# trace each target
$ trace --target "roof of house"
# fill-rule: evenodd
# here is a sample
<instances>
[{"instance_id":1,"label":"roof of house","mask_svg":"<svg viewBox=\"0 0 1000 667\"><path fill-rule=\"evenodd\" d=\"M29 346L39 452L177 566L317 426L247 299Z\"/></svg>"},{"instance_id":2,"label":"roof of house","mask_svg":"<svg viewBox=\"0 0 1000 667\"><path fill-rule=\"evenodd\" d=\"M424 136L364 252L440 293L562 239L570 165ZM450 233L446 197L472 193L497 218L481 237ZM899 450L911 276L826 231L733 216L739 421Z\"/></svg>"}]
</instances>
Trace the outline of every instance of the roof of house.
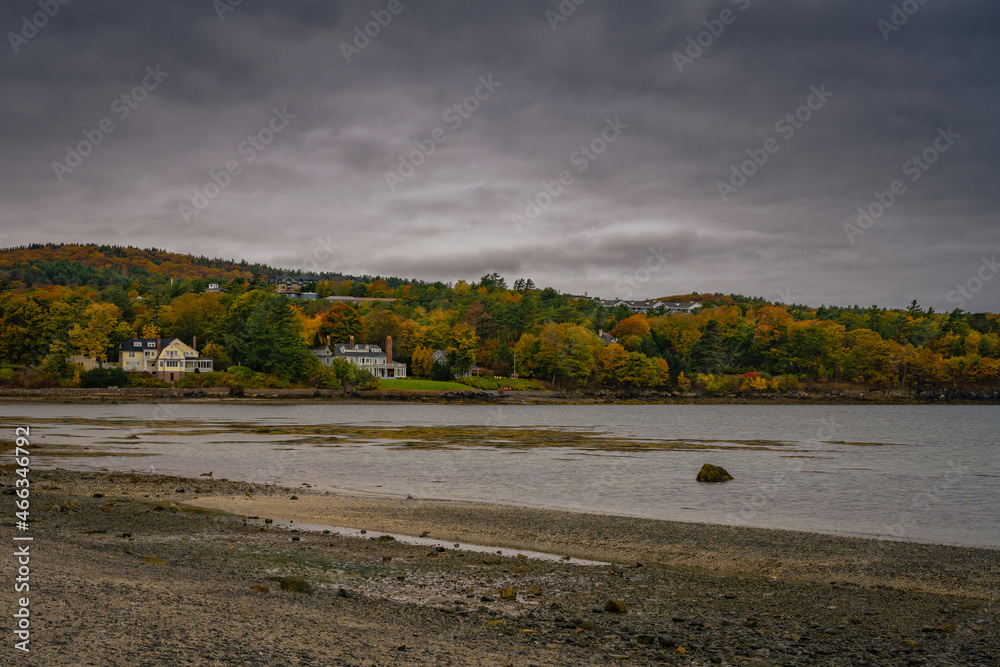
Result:
<instances>
[{"instance_id":1,"label":"roof of house","mask_svg":"<svg viewBox=\"0 0 1000 667\"><path fill-rule=\"evenodd\" d=\"M616 299L607 300L603 299L598 301L601 305L607 308L612 308L622 304L632 308L652 308L656 306L658 302L645 300L625 300L616 298Z\"/></svg>"},{"instance_id":2,"label":"roof of house","mask_svg":"<svg viewBox=\"0 0 1000 667\"><path fill-rule=\"evenodd\" d=\"M701 306L701 302L667 302L656 300L627 300L615 298L617 299L599 299L599 304L606 308L613 308L619 305L624 305L632 309L653 309L662 306L670 310L690 310Z\"/></svg>"},{"instance_id":3,"label":"roof of house","mask_svg":"<svg viewBox=\"0 0 1000 667\"><path fill-rule=\"evenodd\" d=\"M385 354L381 347L377 345L365 344L357 344L352 348L347 344L335 344L334 349L337 356L383 355Z\"/></svg>"},{"instance_id":4,"label":"roof of house","mask_svg":"<svg viewBox=\"0 0 1000 667\"><path fill-rule=\"evenodd\" d=\"M177 339L175 338L137 338L130 339L122 343L120 347L120 351L134 351L140 348L134 343L141 343L141 349L156 348L158 340L161 349L167 346Z\"/></svg>"}]
</instances>

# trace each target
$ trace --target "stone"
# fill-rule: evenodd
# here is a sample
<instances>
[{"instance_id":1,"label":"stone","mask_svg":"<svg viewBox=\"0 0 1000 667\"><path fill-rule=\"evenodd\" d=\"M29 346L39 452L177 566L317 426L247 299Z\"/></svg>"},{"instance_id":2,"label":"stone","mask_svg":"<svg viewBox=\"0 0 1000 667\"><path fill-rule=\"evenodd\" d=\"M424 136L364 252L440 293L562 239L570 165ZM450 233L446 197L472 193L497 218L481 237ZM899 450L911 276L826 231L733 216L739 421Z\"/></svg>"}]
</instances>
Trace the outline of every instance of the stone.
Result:
<instances>
[{"instance_id":1,"label":"stone","mask_svg":"<svg viewBox=\"0 0 1000 667\"><path fill-rule=\"evenodd\" d=\"M506 600L516 600L517 594L517 590L511 587L507 587L502 590L500 595L501 599Z\"/></svg>"},{"instance_id":2,"label":"stone","mask_svg":"<svg viewBox=\"0 0 1000 667\"><path fill-rule=\"evenodd\" d=\"M310 594L313 590L312 586L304 579L298 576L284 576L279 581L280 588L285 591L299 593L303 593Z\"/></svg>"},{"instance_id":3,"label":"stone","mask_svg":"<svg viewBox=\"0 0 1000 667\"><path fill-rule=\"evenodd\" d=\"M723 483L734 479L724 468L705 463L695 478L697 482L708 483Z\"/></svg>"},{"instance_id":4,"label":"stone","mask_svg":"<svg viewBox=\"0 0 1000 667\"><path fill-rule=\"evenodd\" d=\"M168 565L169 561L165 559L148 556L142 558L143 563L158 565Z\"/></svg>"},{"instance_id":5,"label":"stone","mask_svg":"<svg viewBox=\"0 0 1000 667\"><path fill-rule=\"evenodd\" d=\"M611 599L606 603L604 608L606 612L612 613L623 614L627 612L627 609L625 605L622 601L615 599Z\"/></svg>"},{"instance_id":6,"label":"stone","mask_svg":"<svg viewBox=\"0 0 1000 667\"><path fill-rule=\"evenodd\" d=\"M588 632L597 632L599 628L597 624L593 620L587 619L581 623L580 627L584 630Z\"/></svg>"},{"instance_id":7,"label":"stone","mask_svg":"<svg viewBox=\"0 0 1000 667\"><path fill-rule=\"evenodd\" d=\"M660 634L657 638L659 645L665 647L673 647L676 643L674 639L667 635Z\"/></svg>"},{"instance_id":8,"label":"stone","mask_svg":"<svg viewBox=\"0 0 1000 667\"><path fill-rule=\"evenodd\" d=\"M531 585L527 588L527 592L529 595L538 596L542 595L542 588L538 585Z\"/></svg>"}]
</instances>

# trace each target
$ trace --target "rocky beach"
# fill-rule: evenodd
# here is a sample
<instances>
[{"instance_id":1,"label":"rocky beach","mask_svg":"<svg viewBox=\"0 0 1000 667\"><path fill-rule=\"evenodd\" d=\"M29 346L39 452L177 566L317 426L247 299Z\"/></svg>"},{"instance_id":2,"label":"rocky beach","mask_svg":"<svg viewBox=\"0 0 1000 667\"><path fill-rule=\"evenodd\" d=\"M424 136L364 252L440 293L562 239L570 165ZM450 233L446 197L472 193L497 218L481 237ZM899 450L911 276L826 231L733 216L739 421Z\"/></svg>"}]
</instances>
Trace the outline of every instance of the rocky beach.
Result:
<instances>
[{"instance_id":1,"label":"rocky beach","mask_svg":"<svg viewBox=\"0 0 1000 667\"><path fill-rule=\"evenodd\" d=\"M600 664L755 665L993 665L1000 661L1000 552L988 550L416 499L364 498L201 477L186 479L154 475L71 472L56 469L32 472L31 653L14 652L11 637L3 651L5 665L575 665ZM13 471L5 466L2 477L4 515L13 517ZM352 536L296 528L295 524L320 524L355 529ZM407 544L383 533L424 537L424 544ZM3 559L4 578L12 582L16 565L11 557ZM551 559L528 558L517 550L549 552ZM15 593L7 587L7 608L13 608ZM461 547L462 543L489 546L478 551ZM583 565L567 558L601 562Z\"/></svg>"}]
</instances>

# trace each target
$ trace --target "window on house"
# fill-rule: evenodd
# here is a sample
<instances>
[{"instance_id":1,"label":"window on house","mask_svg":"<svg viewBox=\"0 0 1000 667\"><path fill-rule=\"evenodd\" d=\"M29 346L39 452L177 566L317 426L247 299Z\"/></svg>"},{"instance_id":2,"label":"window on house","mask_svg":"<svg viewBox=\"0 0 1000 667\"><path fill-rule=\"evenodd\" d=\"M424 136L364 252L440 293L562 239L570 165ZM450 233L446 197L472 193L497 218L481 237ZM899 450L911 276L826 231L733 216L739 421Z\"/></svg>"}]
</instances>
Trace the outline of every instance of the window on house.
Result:
<instances>
[{"instance_id":1,"label":"window on house","mask_svg":"<svg viewBox=\"0 0 1000 667\"><path fill-rule=\"evenodd\" d=\"M142 343L138 341L136 341L133 343L134 347L140 348L142 347Z\"/></svg>"}]
</instances>

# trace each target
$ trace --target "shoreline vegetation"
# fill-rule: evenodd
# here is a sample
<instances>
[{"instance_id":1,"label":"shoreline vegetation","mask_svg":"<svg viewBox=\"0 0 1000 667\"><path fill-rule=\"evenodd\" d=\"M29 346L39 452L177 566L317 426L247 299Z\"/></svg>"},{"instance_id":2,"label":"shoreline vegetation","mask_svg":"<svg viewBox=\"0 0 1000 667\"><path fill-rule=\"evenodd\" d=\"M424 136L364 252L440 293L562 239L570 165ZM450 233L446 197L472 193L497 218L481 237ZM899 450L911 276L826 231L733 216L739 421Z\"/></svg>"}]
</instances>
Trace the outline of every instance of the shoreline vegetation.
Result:
<instances>
[{"instance_id":1,"label":"shoreline vegetation","mask_svg":"<svg viewBox=\"0 0 1000 667\"><path fill-rule=\"evenodd\" d=\"M739 294L687 293L637 300L564 293L520 277L511 284L495 272L473 281L429 282L400 277L289 274L273 267L116 246L43 244L0 250L0 388L176 387L190 389L226 386L235 390L291 388L355 391L390 389L405 363L410 385L456 380L482 390L561 390L569 396L642 397L759 397L818 392L833 396L835 385L862 387L864 392L910 391L934 397L960 391L970 396L1000 391L1000 313L944 312L913 302L906 308L789 304ZM354 343L381 346L392 359L380 367L381 352L357 365L328 350ZM137 340L146 340L141 364L134 348Z\"/></svg>"},{"instance_id":2,"label":"shoreline vegetation","mask_svg":"<svg viewBox=\"0 0 1000 667\"><path fill-rule=\"evenodd\" d=\"M31 577L52 601L31 639L48 664L152 665L156 664L517 665L665 664L688 665L991 665L1000 657L1000 573L995 550L945 546L454 502L357 497L221 479L40 469L32 472L32 533L59 550L59 559L41 558ZM428 537L439 546L409 545L393 539L311 532L268 522L282 519ZM460 542L530 550L602 561L607 565L586 565L462 550ZM13 466L0 466L3 490L15 485Z\"/></svg>"}]
</instances>

